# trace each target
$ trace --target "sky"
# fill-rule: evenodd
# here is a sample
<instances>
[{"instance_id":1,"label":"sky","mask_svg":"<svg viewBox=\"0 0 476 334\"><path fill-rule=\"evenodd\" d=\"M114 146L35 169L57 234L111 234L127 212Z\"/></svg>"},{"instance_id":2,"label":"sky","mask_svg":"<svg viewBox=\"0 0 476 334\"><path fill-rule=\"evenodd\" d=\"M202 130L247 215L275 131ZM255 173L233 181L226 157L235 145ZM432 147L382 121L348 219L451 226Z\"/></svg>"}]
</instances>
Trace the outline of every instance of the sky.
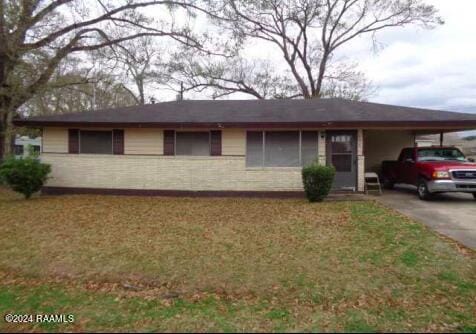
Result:
<instances>
[{"instance_id":1,"label":"sky","mask_svg":"<svg viewBox=\"0 0 476 334\"><path fill-rule=\"evenodd\" d=\"M367 99L374 102L461 112L476 113L476 0L425 0L436 7L445 24L430 30L415 26L393 28L382 31L377 36L379 47L377 52L368 36L357 39L339 50L339 55L358 63L359 67L376 88L375 93ZM260 45L254 45L244 52L247 56L273 59L278 63L283 63L281 53L271 46L264 48ZM204 99L203 93L187 93L186 99ZM250 96L235 94L229 98L250 98ZM172 96L162 96L169 100Z\"/></svg>"},{"instance_id":2,"label":"sky","mask_svg":"<svg viewBox=\"0 0 476 334\"><path fill-rule=\"evenodd\" d=\"M476 113L476 24L475 20L476 0L426 0L438 8L445 24L432 30L426 30L415 27L389 30L380 34L377 38L384 44L384 48L376 54L368 49L368 44L362 43L357 55L361 60L361 68L377 87L377 92L370 100L377 102L427 108Z\"/></svg>"}]
</instances>

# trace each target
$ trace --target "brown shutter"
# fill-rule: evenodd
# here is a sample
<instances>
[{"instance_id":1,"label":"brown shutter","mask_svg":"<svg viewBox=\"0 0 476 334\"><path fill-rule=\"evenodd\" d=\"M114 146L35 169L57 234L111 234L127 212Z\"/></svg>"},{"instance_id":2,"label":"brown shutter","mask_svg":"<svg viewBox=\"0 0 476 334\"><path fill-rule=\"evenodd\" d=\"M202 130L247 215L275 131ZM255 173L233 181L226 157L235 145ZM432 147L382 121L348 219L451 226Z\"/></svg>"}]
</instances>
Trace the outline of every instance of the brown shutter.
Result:
<instances>
[{"instance_id":1,"label":"brown shutter","mask_svg":"<svg viewBox=\"0 0 476 334\"><path fill-rule=\"evenodd\" d=\"M164 155L174 155L175 153L175 131L173 130L164 130L163 135L164 151Z\"/></svg>"},{"instance_id":2,"label":"brown shutter","mask_svg":"<svg viewBox=\"0 0 476 334\"><path fill-rule=\"evenodd\" d=\"M118 155L123 155L124 153L124 130L120 129L114 129L113 132L113 154Z\"/></svg>"},{"instance_id":3,"label":"brown shutter","mask_svg":"<svg viewBox=\"0 0 476 334\"><path fill-rule=\"evenodd\" d=\"M210 132L210 154L213 156L221 156L222 154L222 148L221 131L219 130L214 130Z\"/></svg>"},{"instance_id":4,"label":"brown shutter","mask_svg":"<svg viewBox=\"0 0 476 334\"><path fill-rule=\"evenodd\" d=\"M68 129L68 152L71 154L78 154L79 152L79 129Z\"/></svg>"}]
</instances>

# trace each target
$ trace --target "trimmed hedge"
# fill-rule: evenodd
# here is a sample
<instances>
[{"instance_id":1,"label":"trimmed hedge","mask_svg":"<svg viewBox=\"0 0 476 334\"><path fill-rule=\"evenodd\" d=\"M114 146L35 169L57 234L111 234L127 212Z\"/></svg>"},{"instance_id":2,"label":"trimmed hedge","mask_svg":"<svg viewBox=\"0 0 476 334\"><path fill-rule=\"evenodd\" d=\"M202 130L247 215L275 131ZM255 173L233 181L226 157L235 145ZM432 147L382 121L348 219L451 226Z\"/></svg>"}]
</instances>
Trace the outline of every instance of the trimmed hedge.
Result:
<instances>
[{"instance_id":1,"label":"trimmed hedge","mask_svg":"<svg viewBox=\"0 0 476 334\"><path fill-rule=\"evenodd\" d=\"M303 167L302 172L302 178L305 192L307 199L311 202L319 202L323 200L329 193L331 189L334 179L335 173L335 168L330 166L324 166L317 163L313 163L313 164Z\"/></svg>"},{"instance_id":2,"label":"trimmed hedge","mask_svg":"<svg viewBox=\"0 0 476 334\"><path fill-rule=\"evenodd\" d=\"M46 181L51 170L50 165L41 163L36 157L17 158L11 157L5 160L0 166L0 179L13 190L23 194L27 200L36 192L38 192Z\"/></svg>"}]
</instances>

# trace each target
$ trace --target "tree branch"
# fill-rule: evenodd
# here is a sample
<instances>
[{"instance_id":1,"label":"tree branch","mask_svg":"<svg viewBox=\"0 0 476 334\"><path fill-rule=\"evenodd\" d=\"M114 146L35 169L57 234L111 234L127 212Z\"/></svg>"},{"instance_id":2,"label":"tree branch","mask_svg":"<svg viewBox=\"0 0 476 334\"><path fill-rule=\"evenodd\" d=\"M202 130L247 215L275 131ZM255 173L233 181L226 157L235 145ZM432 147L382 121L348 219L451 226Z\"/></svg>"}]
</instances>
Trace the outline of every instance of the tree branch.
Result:
<instances>
[{"instance_id":1,"label":"tree branch","mask_svg":"<svg viewBox=\"0 0 476 334\"><path fill-rule=\"evenodd\" d=\"M35 42L29 43L25 43L21 46L23 50L30 50L42 47L71 32L78 29L87 27L106 21L111 21L114 19L118 20L120 18L114 18L115 15L131 10L157 5L175 6L187 8L188 7L198 8L198 7L185 2L166 0L162 0L160 1L151 1L139 3L131 3L121 6L109 11L102 15L92 19L72 24L52 33L45 37Z\"/></svg>"}]
</instances>

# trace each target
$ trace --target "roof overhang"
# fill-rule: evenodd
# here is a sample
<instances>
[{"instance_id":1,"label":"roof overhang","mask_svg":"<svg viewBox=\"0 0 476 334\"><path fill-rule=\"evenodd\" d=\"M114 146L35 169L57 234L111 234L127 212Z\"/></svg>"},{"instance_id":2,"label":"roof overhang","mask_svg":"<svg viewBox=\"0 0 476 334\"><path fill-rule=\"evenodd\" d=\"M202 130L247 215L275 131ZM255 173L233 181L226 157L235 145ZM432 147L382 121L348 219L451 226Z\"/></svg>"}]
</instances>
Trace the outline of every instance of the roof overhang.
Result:
<instances>
[{"instance_id":1,"label":"roof overhang","mask_svg":"<svg viewBox=\"0 0 476 334\"><path fill-rule=\"evenodd\" d=\"M171 129L184 128L267 128L278 128L282 129L289 128L306 128L345 129L363 128L364 129L397 129L420 130L472 130L476 129L476 120L436 121L359 121L337 122L247 122L246 123L212 122L203 123L197 122L183 123L132 122L128 123L110 122L75 122L53 121L39 121L24 119L17 119L13 121L14 125L20 127L40 128L47 127L58 127L79 128L83 127L106 128L167 128Z\"/></svg>"}]
</instances>

